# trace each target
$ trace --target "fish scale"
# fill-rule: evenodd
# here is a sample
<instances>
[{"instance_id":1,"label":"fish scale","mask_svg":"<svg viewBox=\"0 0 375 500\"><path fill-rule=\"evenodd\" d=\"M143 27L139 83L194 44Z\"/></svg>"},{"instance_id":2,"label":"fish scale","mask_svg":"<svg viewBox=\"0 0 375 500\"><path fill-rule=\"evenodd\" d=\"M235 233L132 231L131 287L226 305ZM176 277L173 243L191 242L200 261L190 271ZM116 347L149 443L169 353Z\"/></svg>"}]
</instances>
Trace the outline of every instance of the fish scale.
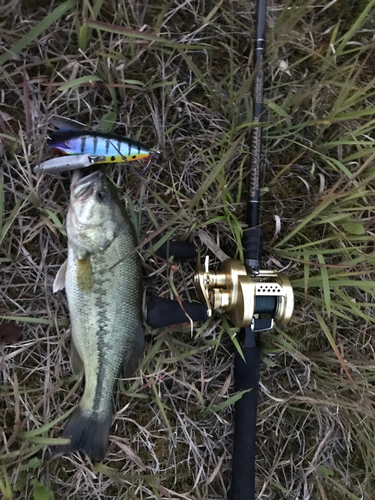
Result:
<instances>
[{"instance_id":1,"label":"fish scale","mask_svg":"<svg viewBox=\"0 0 375 500\"><path fill-rule=\"evenodd\" d=\"M128 215L118 199L116 192L102 173L98 171L78 181L72 181L71 202L67 218L68 246L67 264L63 267L65 274L65 286L68 300L71 323L73 348L83 365L85 380L85 390L79 405L64 428L63 437L70 437L70 444L58 447L57 453L77 450L82 450L94 460L103 460L107 448L112 415L112 395L114 383L122 364L130 370L143 349L143 332L140 327L141 317L142 279L140 259L135 250L136 246L135 232ZM60 270L55 282L61 282Z\"/></svg>"},{"instance_id":2,"label":"fish scale","mask_svg":"<svg viewBox=\"0 0 375 500\"><path fill-rule=\"evenodd\" d=\"M91 256L92 273L94 278L90 293L82 292L76 284L77 266L77 261L74 257L74 251L69 249L66 285L72 328L73 341L84 364L86 386L81 406L100 413L107 411L111 401L113 383L122 363L127 361L126 356L130 354L129 344L132 338L128 339L125 334L124 328L131 332L135 330L139 321L139 280L134 280L132 268L137 266L137 255L132 255L127 262L120 263L110 273L109 268L134 249L135 244L129 244L129 239L121 235L117 238L116 245L111 246L102 253ZM93 354L97 361L93 363ZM115 288L114 283L118 284Z\"/></svg>"}]
</instances>

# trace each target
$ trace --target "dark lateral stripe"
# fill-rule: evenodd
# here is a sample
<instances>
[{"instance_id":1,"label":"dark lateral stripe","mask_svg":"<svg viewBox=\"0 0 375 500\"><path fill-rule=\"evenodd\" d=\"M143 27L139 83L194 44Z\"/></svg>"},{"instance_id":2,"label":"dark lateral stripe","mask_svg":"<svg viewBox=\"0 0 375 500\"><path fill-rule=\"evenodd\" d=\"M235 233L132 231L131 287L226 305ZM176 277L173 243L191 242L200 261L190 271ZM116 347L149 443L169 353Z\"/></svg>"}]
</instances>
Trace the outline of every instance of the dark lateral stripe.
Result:
<instances>
[{"instance_id":1,"label":"dark lateral stripe","mask_svg":"<svg viewBox=\"0 0 375 500\"><path fill-rule=\"evenodd\" d=\"M131 145L129 141L128 143L128 156L130 156L131 150Z\"/></svg>"},{"instance_id":2,"label":"dark lateral stripe","mask_svg":"<svg viewBox=\"0 0 375 500\"><path fill-rule=\"evenodd\" d=\"M94 154L96 154L98 142L98 137L96 136L94 136Z\"/></svg>"},{"instance_id":3,"label":"dark lateral stripe","mask_svg":"<svg viewBox=\"0 0 375 500\"><path fill-rule=\"evenodd\" d=\"M109 148L110 144L110 139L107 138L106 141L106 155L108 155Z\"/></svg>"},{"instance_id":4,"label":"dark lateral stripe","mask_svg":"<svg viewBox=\"0 0 375 500\"><path fill-rule=\"evenodd\" d=\"M105 356L103 355L105 347L105 340L108 333L106 327L108 324L107 307L103 306L103 302L99 293L95 295L95 305L98 317L97 332L96 331L98 359L97 376L95 393L92 410L95 411L99 411L104 394L104 383L106 372ZM99 274L96 277L96 287L101 288L106 278Z\"/></svg>"},{"instance_id":5,"label":"dark lateral stripe","mask_svg":"<svg viewBox=\"0 0 375 500\"><path fill-rule=\"evenodd\" d=\"M83 155L85 148L86 140L86 136L82 136L81 139L81 152Z\"/></svg>"}]
</instances>

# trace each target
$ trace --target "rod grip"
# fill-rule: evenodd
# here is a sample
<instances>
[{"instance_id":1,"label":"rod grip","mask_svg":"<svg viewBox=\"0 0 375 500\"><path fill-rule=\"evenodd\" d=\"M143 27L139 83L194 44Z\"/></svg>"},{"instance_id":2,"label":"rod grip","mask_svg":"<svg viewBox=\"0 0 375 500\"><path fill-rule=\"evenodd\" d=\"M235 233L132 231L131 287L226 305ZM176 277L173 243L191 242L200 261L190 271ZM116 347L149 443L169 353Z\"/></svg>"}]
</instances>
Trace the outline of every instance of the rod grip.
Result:
<instances>
[{"instance_id":1,"label":"rod grip","mask_svg":"<svg viewBox=\"0 0 375 500\"><path fill-rule=\"evenodd\" d=\"M168 241L162 244L158 249L153 251L156 255L167 260L171 257L175 260L182 260L195 259L197 256L197 248L194 243L183 241L175 240L171 240L173 241ZM157 243L157 238L151 242L153 244ZM152 244L148 249L152 250Z\"/></svg>"},{"instance_id":2,"label":"rod grip","mask_svg":"<svg viewBox=\"0 0 375 500\"><path fill-rule=\"evenodd\" d=\"M205 321L207 317L207 307L201 303L196 303L182 302L183 308L177 300L172 300L154 296L147 301L146 312L146 323L153 328L159 328L180 323L185 323L190 321L189 316L194 322L199 321Z\"/></svg>"},{"instance_id":3,"label":"rod grip","mask_svg":"<svg viewBox=\"0 0 375 500\"><path fill-rule=\"evenodd\" d=\"M235 387L236 391L251 389L250 391L245 393L235 404L234 427L234 439L232 473L231 500L255 500L255 441L257 406L257 399L261 351L261 347L243 347L244 361L241 356L237 353L235 357L234 364Z\"/></svg>"},{"instance_id":4,"label":"rod grip","mask_svg":"<svg viewBox=\"0 0 375 500\"><path fill-rule=\"evenodd\" d=\"M250 227L244 231L242 241L243 246L244 250L244 258L246 263L251 267L259 267L262 256L263 231L262 231L261 227ZM249 203L251 209L253 204ZM250 215L248 215L248 222L250 219Z\"/></svg>"}]
</instances>

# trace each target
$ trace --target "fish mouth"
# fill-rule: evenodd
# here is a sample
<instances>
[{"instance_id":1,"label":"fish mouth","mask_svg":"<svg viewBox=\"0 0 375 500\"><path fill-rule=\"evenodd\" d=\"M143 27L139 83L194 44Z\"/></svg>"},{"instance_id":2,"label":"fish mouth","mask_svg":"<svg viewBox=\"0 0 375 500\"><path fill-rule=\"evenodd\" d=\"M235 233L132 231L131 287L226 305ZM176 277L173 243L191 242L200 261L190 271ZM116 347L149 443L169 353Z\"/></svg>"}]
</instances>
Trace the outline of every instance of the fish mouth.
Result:
<instances>
[{"instance_id":1,"label":"fish mouth","mask_svg":"<svg viewBox=\"0 0 375 500\"><path fill-rule=\"evenodd\" d=\"M87 176L83 177L80 171L76 170L73 174L71 186L71 194L73 199L81 202L86 200L93 194L94 190L94 186L103 179L103 173L99 170L97 170Z\"/></svg>"}]
</instances>

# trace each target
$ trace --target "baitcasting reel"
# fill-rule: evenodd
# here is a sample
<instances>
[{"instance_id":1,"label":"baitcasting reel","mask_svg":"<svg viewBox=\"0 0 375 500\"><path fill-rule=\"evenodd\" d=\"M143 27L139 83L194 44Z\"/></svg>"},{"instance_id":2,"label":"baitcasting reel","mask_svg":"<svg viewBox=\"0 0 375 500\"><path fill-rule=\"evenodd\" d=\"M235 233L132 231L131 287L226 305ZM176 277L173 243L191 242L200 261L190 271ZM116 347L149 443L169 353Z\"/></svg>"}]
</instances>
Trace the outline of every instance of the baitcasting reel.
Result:
<instances>
[{"instance_id":1,"label":"baitcasting reel","mask_svg":"<svg viewBox=\"0 0 375 500\"><path fill-rule=\"evenodd\" d=\"M251 330L256 331L271 330L275 322L279 324L287 324L291 318L294 306L294 293L290 282L285 274L274 271L260 270L255 273L248 272L246 266L237 260L231 259L224 261L218 271L209 271L209 256L205 258L204 265L200 263L200 259L198 254L197 270L194 279L201 302L197 303L182 302L158 297L151 297L147 304L146 320L149 325L156 328L189 321L203 321L212 315L214 311L227 312L234 326L239 327L250 326ZM193 243L172 241L158 249L155 253L160 256L167 259L172 256L178 261L196 257L197 251Z\"/></svg>"},{"instance_id":2,"label":"baitcasting reel","mask_svg":"<svg viewBox=\"0 0 375 500\"><path fill-rule=\"evenodd\" d=\"M259 270L257 275L248 274L246 267L236 260L230 259L224 261L219 271L209 271L209 257L207 256L203 265L198 262L198 269L195 275L195 282L201 299L207 307L207 315L211 316L214 310L227 312L234 326L239 327L251 326L252 330L256 331L272 329L274 322L281 324L287 324L292 316L294 305L294 293L290 282L285 274L267 270Z\"/></svg>"}]
</instances>

